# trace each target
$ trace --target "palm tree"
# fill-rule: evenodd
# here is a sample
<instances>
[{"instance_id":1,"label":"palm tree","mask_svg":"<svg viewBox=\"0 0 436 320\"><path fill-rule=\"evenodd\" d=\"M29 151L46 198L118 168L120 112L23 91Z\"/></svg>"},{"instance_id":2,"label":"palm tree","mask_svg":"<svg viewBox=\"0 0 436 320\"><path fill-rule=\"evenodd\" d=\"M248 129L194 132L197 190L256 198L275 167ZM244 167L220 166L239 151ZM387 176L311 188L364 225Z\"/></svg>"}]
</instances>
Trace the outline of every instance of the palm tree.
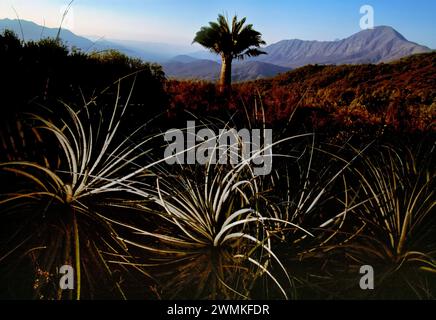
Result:
<instances>
[{"instance_id":1,"label":"palm tree","mask_svg":"<svg viewBox=\"0 0 436 320\"><path fill-rule=\"evenodd\" d=\"M221 72L219 84L222 91L231 87L231 80L232 60L237 59L241 60L247 57L259 56L267 53L257 49L262 45L266 44L261 37L261 33L253 29L253 24L244 25L246 21L246 17L238 21L237 16L233 16L231 28L228 19L219 14L217 22L209 22L209 26L202 27L196 34L193 43L198 43L212 52L220 55L222 60Z\"/></svg>"}]
</instances>

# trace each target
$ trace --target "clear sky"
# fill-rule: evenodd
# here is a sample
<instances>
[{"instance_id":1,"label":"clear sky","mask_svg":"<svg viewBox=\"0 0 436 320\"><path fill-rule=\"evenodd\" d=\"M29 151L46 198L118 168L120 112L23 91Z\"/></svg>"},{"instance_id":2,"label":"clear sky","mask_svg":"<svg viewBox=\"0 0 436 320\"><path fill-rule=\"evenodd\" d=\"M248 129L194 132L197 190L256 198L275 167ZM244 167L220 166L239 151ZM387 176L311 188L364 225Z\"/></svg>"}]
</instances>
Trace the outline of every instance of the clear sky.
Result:
<instances>
[{"instance_id":1,"label":"clear sky","mask_svg":"<svg viewBox=\"0 0 436 320\"><path fill-rule=\"evenodd\" d=\"M332 40L344 38L359 31L360 7L366 4L373 6L375 14L375 25L391 25L410 40L436 49L436 0L219 0L215 1L207 0L75 0L65 26L80 35L102 36L109 39L135 40L184 44L189 45L196 31L209 21L215 20L218 13L226 13L230 16L236 13L240 16L246 16L256 29L263 33L264 38L269 44L284 39L298 38L305 40ZM59 26L62 11L70 0L0 0L0 18L16 18L15 9L21 19L30 20L51 27Z\"/></svg>"}]
</instances>

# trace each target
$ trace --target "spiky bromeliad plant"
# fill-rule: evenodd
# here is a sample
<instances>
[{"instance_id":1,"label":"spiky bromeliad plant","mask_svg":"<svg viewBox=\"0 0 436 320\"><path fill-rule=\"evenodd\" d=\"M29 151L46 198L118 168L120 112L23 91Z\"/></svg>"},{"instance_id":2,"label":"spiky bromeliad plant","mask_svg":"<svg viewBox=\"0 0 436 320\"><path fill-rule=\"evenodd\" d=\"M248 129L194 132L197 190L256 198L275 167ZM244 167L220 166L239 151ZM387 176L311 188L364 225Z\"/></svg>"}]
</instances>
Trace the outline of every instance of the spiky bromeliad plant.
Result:
<instances>
[{"instance_id":1,"label":"spiky bromeliad plant","mask_svg":"<svg viewBox=\"0 0 436 320\"><path fill-rule=\"evenodd\" d=\"M311 159L306 163L307 171L302 180L306 181L302 189L291 195L279 192L274 188L285 187L293 179L288 171L274 170L273 175L256 176L254 172L253 155L248 159L240 158L238 164L213 164L209 161L206 165L165 165L164 158L146 167L154 174L141 177L140 170L136 174L137 184L132 185L137 193L142 193L145 199L134 204L135 209L145 218L143 224L131 224L110 220L132 231L133 235L123 237L123 242L144 250L143 259L129 263L113 260L109 262L135 265L157 276L161 281L162 294L166 297L217 298L227 298L278 297L277 293L286 298L295 297L294 277L285 266L275 248L277 244L289 251L284 241L288 246L313 235L299 225L312 215L331 185L347 167L350 162L312 189L308 184L308 176L313 169L312 156L314 149L313 145L305 150ZM276 146L311 134L282 138L272 144ZM300 155L273 154L275 158L292 159ZM209 149L209 155L220 154L221 145ZM266 282L272 282L278 291L268 293L271 287ZM319 227L320 221L316 220L314 231ZM242 140L237 142L242 149ZM271 146L264 146L262 152ZM202 146L201 141L196 147Z\"/></svg>"},{"instance_id":2,"label":"spiky bromeliad plant","mask_svg":"<svg viewBox=\"0 0 436 320\"><path fill-rule=\"evenodd\" d=\"M154 183L146 179L134 187L136 192L142 191L146 201L136 203L136 209L150 217L146 226L141 226L111 221L134 231L137 235L136 240L123 238L123 242L144 249L148 252L146 261L140 265L147 268L155 268L155 272L169 276L165 279L164 292L171 297L226 298L248 298L256 279L261 275L265 275L275 283L284 297L288 298L287 288L281 284L271 270L273 264L291 283L291 278L274 252L271 241L276 222L291 229L302 229L293 223L274 217L262 188L262 177L255 176L249 159L241 160L238 165L222 164L200 166L196 165L184 167L158 168L154 164L151 169L155 173ZM212 154L219 152L217 146L211 150Z\"/></svg>"},{"instance_id":3,"label":"spiky bromeliad plant","mask_svg":"<svg viewBox=\"0 0 436 320\"><path fill-rule=\"evenodd\" d=\"M362 162L351 169L356 182L350 191L350 198L362 199L362 204L348 211L348 225L353 224L348 237L338 248L345 249L348 265L353 268L368 264L373 266L376 272L377 292L383 296L396 297L434 298L436 265L436 239L434 235L436 231L435 203L434 190L435 186L434 145L421 152L414 152L406 147L382 145L367 156L363 157Z\"/></svg>"},{"instance_id":4,"label":"spiky bromeliad plant","mask_svg":"<svg viewBox=\"0 0 436 320\"><path fill-rule=\"evenodd\" d=\"M0 166L7 192L3 192L0 199L2 219L10 222L3 225L15 226L14 230L5 230L0 262L5 262L10 255L21 258L31 257L36 270L37 278L34 283L35 295L40 298L66 298L65 293L58 289L56 269L65 264L75 266L75 299L81 299L82 283L86 283L88 296L93 297L93 289L107 285L116 288L120 297L125 297L118 281L114 283L111 270L102 257L105 253L129 256L124 245L117 237L117 233L103 216L110 214L107 203L115 202L118 195L123 194L123 199L127 200L132 191L128 186L129 180L114 185L113 181L123 176L145 152L140 151L142 143L131 145L130 136L121 139L117 134L121 119L129 102L131 91L124 105L120 104L121 79L117 84L117 98L114 106L98 107L94 100L84 105L78 112L66 104L50 117L46 118L36 115L30 116L39 138L46 141L46 154L43 161L33 162L29 159L3 162Z\"/></svg>"}]
</instances>

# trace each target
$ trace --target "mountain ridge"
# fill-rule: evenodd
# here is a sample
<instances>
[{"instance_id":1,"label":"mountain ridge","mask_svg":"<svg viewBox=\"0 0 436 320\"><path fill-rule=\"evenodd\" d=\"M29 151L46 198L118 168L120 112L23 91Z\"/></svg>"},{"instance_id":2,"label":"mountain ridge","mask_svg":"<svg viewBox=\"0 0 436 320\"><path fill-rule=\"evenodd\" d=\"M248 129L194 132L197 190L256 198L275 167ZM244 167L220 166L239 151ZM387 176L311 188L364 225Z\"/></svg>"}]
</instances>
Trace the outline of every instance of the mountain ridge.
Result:
<instances>
[{"instance_id":1,"label":"mountain ridge","mask_svg":"<svg viewBox=\"0 0 436 320\"><path fill-rule=\"evenodd\" d=\"M282 40L262 48L267 54L242 62L234 61L232 80L237 81L253 80L265 77L270 77L309 64L325 64L329 65L378 63L394 61L413 54L431 52L431 49L408 40L394 28L387 26L379 26L372 29L363 30L344 39L332 41L302 40L298 39ZM87 52L91 50L100 51L111 49L115 49L127 55L149 61L158 62L162 64L164 70L169 77L181 79L196 79L214 81L218 79L220 71L220 63L219 56L213 56L209 51L198 51L191 54L181 54L172 58L158 53L147 52L147 43L143 43L143 47L130 45L128 41L118 43L105 40L94 42L65 29L61 29L60 36L70 48L77 47ZM12 29L20 38L23 27L24 40L38 40L44 37L56 37L59 28L46 28L30 21L22 20L0 19L0 29Z\"/></svg>"},{"instance_id":2,"label":"mountain ridge","mask_svg":"<svg viewBox=\"0 0 436 320\"><path fill-rule=\"evenodd\" d=\"M99 51L114 49L119 51L129 56L149 61L163 61L167 57L152 52L148 52L139 48L103 39L97 41L93 41L83 36L79 36L67 29L61 28L60 37L69 49L74 47L79 48L84 52ZM40 25L32 21L12 19L5 19L0 19L0 32L7 29L12 30L21 40L28 41L37 41L43 38L55 38L60 28L51 28Z\"/></svg>"},{"instance_id":3,"label":"mountain ridge","mask_svg":"<svg viewBox=\"0 0 436 320\"><path fill-rule=\"evenodd\" d=\"M310 41L295 39L279 41L264 48L268 55L255 58L254 60L277 64L284 67L296 68L309 64L350 64L371 63L390 62L412 54L431 52L430 48L422 46L408 40L392 27L384 26L379 26L372 29L363 30L344 39L335 41L322 41L310 40Z\"/></svg>"}]
</instances>

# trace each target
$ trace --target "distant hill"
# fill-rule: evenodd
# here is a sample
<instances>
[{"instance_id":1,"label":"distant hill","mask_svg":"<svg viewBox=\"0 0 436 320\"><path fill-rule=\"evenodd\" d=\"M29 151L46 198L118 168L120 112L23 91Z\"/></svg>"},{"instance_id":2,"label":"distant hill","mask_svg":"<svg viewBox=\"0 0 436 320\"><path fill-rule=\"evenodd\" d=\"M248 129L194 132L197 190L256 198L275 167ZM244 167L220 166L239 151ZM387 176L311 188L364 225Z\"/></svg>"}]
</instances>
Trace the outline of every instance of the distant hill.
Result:
<instances>
[{"instance_id":1,"label":"distant hill","mask_svg":"<svg viewBox=\"0 0 436 320\"><path fill-rule=\"evenodd\" d=\"M110 41L103 39L99 39L96 41L92 41L85 37L79 36L68 30L62 28L60 35L60 37L69 48L75 47L79 48L85 52L98 51L102 51L110 49L115 49L129 56L143 59L144 60L153 62L162 61L169 59L170 55L163 52L157 52L158 48L162 48L163 45L152 44L148 45L147 43L130 41ZM24 41L37 41L43 38L56 38L59 28L49 28L42 26L30 21L13 19L0 19L0 32L6 29L12 30L21 40L24 36Z\"/></svg>"},{"instance_id":2,"label":"distant hill","mask_svg":"<svg viewBox=\"0 0 436 320\"><path fill-rule=\"evenodd\" d=\"M172 58L168 61L168 63L172 62L189 63L194 62L198 60L211 60L209 59L201 59L188 55L179 55Z\"/></svg>"},{"instance_id":3,"label":"distant hill","mask_svg":"<svg viewBox=\"0 0 436 320\"><path fill-rule=\"evenodd\" d=\"M345 39L337 41L320 41L286 40L281 41L266 47L265 50L268 54L257 58L254 60L272 63L285 67L294 68L310 64L352 64L371 63L390 62L413 54L429 52L433 50L409 41L393 28L385 26L380 26L370 29L361 31Z\"/></svg>"},{"instance_id":4,"label":"distant hill","mask_svg":"<svg viewBox=\"0 0 436 320\"><path fill-rule=\"evenodd\" d=\"M43 38L56 38L59 28L49 28L42 26L30 21L22 20L0 19L0 32L6 29L12 30L21 40L28 41L37 41ZM94 43L90 40L84 37L78 36L68 30L62 28L60 35L61 39L65 42L67 46L71 47L75 46L84 50L92 49Z\"/></svg>"},{"instance_id":5,"label":"distant hill","mask_svg":"<svg viewBox=\"0 0 436 320\"><path fill-rule=\"evenodd\" d=\"M290 70L290 68L288 68L269 63L256 61L244 61L246 62L236 63L234 66L232 74L233 81L238 81L253 80L272 77Z\"/></svg>"},{"instance_id":6,"label":"distant hill","mask_svg":"<svg viewBox=\"0 0 436 320\"><path fill-rule=\"evenodd\" d=\"M218 78L220 71L220 64L214 61L201 59L195 59L190 62L184 62L176 60L172 60L162 65L166 75L170 77L181 79L188 79L211 80L215 80Z\"/></svg>"},{"instance_id":7,"label":"distant hill","mask_svg":"<svg viewBox=\"0 0 436 320\"><path fill-rule=\"evenodd\" d=\"M204 59L198 59L188 56L179 56L166 63L163 63L163 67L167 76L179 79L194 79L215 81L219 79L221 65L218 62ZM267 77L271 77L290 70L291 69L268 63L255 61L244 61L242 62L235 62L233 66L232 75L233 81L240 81L253 80Z\"/></svg>"}]
</instances>

